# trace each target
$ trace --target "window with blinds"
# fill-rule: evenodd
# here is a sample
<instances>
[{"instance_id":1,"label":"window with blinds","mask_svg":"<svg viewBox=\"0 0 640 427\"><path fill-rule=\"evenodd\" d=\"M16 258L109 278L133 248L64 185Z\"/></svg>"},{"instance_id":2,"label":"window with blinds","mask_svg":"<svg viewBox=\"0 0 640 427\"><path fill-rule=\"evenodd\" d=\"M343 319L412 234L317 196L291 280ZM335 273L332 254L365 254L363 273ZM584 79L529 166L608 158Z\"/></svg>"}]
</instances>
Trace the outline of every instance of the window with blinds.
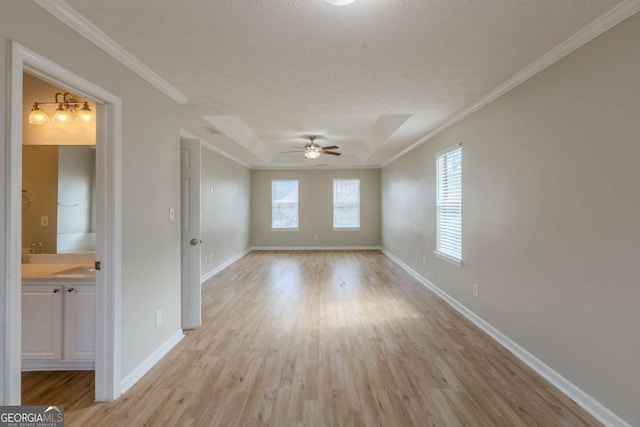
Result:
<instances>
[{"instance_id":1,"label":"window with blinds","mask_svg":"<svg viewBox=\"0 0 640 427\"><path fill-rule=\"evenodd\" d=\"M336 230L341 228L345 229L360 228L360 180L356 179L334 179L333 198L333 226Z\"/></svg>"},{"instance_id":2,"label":"window with blinds","mask_svg":"<svg viewBox=\"0 0 640 427\"><path fill-rule=\"evenodd\" d=\"M437 237L436 252L459 262L462 258L462 147L458 147L436 156L436 183Z\"/></svg>"},{"instance_id":3,"label":"window with blinds","mask_svg":"<svg viewBox=\"0 0 640 427\"><path fill-rule=\"evenodd\" d=\"M277 229L298 229L298 180L272 180L272 228Z\"/></svg>"}]
</instances>

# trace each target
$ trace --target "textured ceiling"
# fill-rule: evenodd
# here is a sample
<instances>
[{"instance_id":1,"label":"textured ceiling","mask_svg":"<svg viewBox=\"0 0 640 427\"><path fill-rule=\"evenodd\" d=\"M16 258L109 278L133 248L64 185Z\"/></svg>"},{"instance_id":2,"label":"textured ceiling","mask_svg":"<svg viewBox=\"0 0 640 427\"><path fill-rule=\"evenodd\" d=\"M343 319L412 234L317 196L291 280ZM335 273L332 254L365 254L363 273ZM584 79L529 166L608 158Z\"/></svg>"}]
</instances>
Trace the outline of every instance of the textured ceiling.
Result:
<instances>
[{"instance_id":1,"label":"textured ceiling","mask_svg":"<svg viewBox=\"0 0 640 427\"><path fill-rule=\"evenodd\" d=\"M330 6L323 0L135 0L66 0L66 2L190 99L182 108L182 128L251 166L309 166L315 163L346 166L378 165L407 147L620 2L611 0L362 0L345 7ZM321 145L340 145L341 157L324 156L311 162L299 154L278 154L304 142L302 135L322 134Z\"/></svg>"}]
</instances>

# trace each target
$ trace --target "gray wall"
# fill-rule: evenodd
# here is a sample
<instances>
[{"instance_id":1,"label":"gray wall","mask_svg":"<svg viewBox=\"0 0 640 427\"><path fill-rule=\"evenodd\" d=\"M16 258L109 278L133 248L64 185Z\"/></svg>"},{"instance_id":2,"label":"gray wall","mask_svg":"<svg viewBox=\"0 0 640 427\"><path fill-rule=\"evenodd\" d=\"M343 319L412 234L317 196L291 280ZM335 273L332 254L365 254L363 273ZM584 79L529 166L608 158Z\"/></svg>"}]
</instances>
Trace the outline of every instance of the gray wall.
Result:
<instances>
[{"instance_id":1,"label":"gray wall","mask_svg":"<svg viewBox=\"0 0 640 427\"><path fill-rule=\"evenodd\" d=\"M336 169L334 170L251 170L251 243L252 247L291 246L303 247L322 246L379 246L381 242L380 225L380 169ZM333 178L349 178L360 179L361 203L361 229L356 231L333 231ZM299 231L271 230L271 182L275 179L299 179Z\"/></svg>"},{"instance_id":2,"label":"gray wall","mask_svg":"<svg viewBox=\"0 0 640 427\"><path fill-rule=\"evenodd\" d=\"M640 336L637 328L640 323L640 199L638 191L640 169L640 15L634 16L491 104L385 168L382 176L383 222L383 244L386 249L631 424L640 425L638 401L640 394ZM432 256L435 245L435 152L463 142L463 269L458 268ZM472 297L472 284L480 285L479 298Z\"/></svg>"},{"instance_id":3,"label":"gray wall","mask_svg":"<svg viewBox=\"0 0 640 427\"><path fill-rule=\"evenodd\" d=\"M249 220L250 188L250 170L208 149L203 146L201 164L201 227L202 247L201 274L205 276L227 261L249 248Z\"/></svg>"},{"instance_id":4,"label":"gray wall","mask_svg":"<svg viewBox=\"0 0 640 427\"><path fill-rule=\"evenodd\" d=\"M121 97L123 102L123 212L122 329L122 373L125 377L130 372L180 328L180 248L179 221L168 222L169 207L179 207L179 106L174 102L31 1L0 0L0 66L0 81L7 82L7 39L12 39L62 65L72 71ZM6 84L0 86L0 129L6 129L7 100ZM5 201L5 184L0 189L0 220L4 223ZM0 245L0 275L4 275L6 260L5 245ZM157 309L162 309L162 326L154 327L154 314ZM0 162L5 165L5 150L1 149ZM3 131L3 147L8 143ZM5 242L6 236L0 234L0 241Z\"/></svg>"}]
</instances>

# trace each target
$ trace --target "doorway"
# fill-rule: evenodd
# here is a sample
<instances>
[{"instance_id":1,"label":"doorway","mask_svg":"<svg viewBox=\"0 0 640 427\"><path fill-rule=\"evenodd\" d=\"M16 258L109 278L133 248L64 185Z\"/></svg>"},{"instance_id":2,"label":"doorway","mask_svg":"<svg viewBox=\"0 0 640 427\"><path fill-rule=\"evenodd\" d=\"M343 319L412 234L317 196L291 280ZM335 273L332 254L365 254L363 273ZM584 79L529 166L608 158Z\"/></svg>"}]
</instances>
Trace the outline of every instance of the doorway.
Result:
<instances>
[{"instance_id":1,"label":"doorway","mask_svg":"<svg viewBox=\"0 0 640 427\"><path fill-rule=\"evenodd\" d=\"M95 103L96 107L96 189L95 193L96 239L95 246L96 258L101 264L101 270L96 272L95 319L95 399L101 401L113 400L119 396L121 388L120 355L120 327L121 243L121 174L121 102L120 98L44 57L15 42L10 42L9 139L5 166L7 171L7 220L4 225L7 238L7 264L4 280L6 288L4 306L6 325L3 331L3 340L6 356L2 367L5 380L2 392L4 404L17 405L21 400L21 334L22 278L21 273L22 187L22 139L23 73L26 72L42 80Z\"/></svg>"}]
</instances>

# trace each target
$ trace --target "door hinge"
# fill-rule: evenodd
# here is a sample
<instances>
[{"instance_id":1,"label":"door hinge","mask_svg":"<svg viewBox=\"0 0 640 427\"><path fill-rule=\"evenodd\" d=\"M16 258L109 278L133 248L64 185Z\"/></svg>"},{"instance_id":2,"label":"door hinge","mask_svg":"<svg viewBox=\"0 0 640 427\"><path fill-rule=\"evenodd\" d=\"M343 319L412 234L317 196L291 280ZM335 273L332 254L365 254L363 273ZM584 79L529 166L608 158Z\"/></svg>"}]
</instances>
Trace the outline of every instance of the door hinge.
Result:
<instances>
[{"instance_id":1,"label":"door hinge","mask_svg":"<svg viewBox=\"0 0 640 427\"><path fill-rule=\"evenodd\" d=\"M95 261L94 265L94 269L97 271L100 271L101 269L101 262L99 261Z\"/></svg>"}]
</instances>

